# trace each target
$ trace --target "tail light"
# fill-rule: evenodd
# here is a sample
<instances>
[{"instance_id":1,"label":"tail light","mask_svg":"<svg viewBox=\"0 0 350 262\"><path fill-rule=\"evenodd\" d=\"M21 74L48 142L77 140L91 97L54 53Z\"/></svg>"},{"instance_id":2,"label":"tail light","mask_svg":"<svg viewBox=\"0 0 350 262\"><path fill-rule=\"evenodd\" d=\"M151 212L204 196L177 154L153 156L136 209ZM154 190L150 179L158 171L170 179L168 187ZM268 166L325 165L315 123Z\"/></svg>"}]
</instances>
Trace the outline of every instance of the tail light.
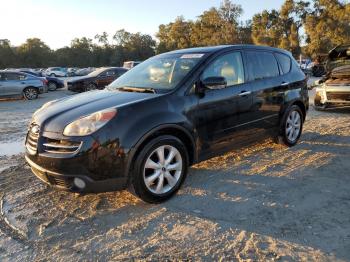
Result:
<instances>
[{"instance_id":1,"label":"tail light","mask_svg":"<svg viewBox=\"0 0 350 262\"><path fill-rule=\"evenodd\" d=\"M48 84L48 80L47 79L43 79L43 81L42 79L43 85L47 85Z\"/></svg>"}]
</instances>

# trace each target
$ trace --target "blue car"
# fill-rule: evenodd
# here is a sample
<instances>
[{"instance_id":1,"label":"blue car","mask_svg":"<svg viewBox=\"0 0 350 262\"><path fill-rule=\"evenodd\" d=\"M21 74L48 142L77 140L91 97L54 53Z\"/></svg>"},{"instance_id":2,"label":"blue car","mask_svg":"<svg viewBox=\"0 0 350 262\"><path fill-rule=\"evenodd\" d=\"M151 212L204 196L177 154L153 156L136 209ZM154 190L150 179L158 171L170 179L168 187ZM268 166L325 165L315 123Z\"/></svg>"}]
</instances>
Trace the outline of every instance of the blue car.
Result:
<instances>
[{"instance_id":1,"label":"blue car","mask_svg":"<svg viewBox=\"0 0 350 262\"><path fill-rule=\"evenodd\" d=\"M53 77L46 76L47 84L49 92L50 91L55 91L57 89L63 88L64 86L64 81L57 78ZM25 70L21 70L21 72L26 73L33 76L40 77L41 77L40 75L34 72Z\"/></svg>"}]
</instances>

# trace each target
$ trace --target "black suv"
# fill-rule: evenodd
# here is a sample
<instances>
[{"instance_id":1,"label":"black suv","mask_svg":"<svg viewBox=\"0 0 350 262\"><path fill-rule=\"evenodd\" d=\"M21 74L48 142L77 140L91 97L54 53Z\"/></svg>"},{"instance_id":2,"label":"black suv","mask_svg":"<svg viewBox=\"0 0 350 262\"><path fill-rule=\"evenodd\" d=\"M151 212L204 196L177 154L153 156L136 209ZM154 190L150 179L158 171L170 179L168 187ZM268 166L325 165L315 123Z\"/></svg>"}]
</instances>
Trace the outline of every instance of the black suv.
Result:
<instances>
[{"instance_id":1,"label":"black suv","mask_svg":"<svg viewBox=\"0 0 350 262\"><path fill-rule=\"evenodd\" d=\"M300 137L308 106L308 97L306 77L289 52L274 48L244 45L188 49L170 52L153 57L127 72L102 91L93 91L47 103L34 114L26 140L26 159L36 176L45 182L58 188L75 192L96 192L118 190L128 188L145 201L154 203L166 200L177 191L186 177L188 166L235 148L260 140L267 136L279 137L288 146L294 146Z\"/></svg>"}]
</instances>

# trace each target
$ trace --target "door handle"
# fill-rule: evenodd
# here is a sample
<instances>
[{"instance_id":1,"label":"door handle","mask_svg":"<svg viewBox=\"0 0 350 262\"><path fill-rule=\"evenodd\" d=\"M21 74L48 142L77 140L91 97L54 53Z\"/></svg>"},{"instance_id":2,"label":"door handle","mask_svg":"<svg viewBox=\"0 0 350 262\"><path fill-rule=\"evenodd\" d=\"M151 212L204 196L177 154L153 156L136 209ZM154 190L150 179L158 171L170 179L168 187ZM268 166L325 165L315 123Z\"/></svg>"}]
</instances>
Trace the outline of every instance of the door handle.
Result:
<instances>
[{"instance_id":1,"label":"door handle","mask_svg":"<svg viewBox=\"0 0 350 262\"><path fill-rule=\"evenodd\" d=\"M291 83L285 82L283 82L282 81L281 86L287 86Z\"/></svg>"},{"instance_id":2,"label":"door handle","mask_svg":"<svg viewBox=\"0 0 350 262\"><path fill-rule=\"evenodd\" d=\"M251 91L242 91L239 95L239 96L243 97L241 96L246 96L251 94Z\"/></svg>"}]
</instances>

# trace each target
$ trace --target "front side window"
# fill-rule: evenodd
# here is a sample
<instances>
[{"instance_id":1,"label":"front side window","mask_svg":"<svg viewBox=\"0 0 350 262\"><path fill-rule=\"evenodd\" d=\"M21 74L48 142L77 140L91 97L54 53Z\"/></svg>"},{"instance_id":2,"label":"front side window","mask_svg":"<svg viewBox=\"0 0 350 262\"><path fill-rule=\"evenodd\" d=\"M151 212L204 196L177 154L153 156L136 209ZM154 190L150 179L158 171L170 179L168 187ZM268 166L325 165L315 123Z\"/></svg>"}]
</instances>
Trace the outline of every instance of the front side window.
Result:
<instances>
[{"instance_id":1,"label":"front side window","mask_svg":"<svg viewBox=\"0 0 350 262\"><path fill-rule=\"evenodd\" d=\"M274 55L273 54L269 52L257 51L248 51L246 52L247 56L247 66L250 77L250 80L254 81L255 80L263 79L273 77L275 77L279 75L279 70L277 62Z\"/></svg>"},{"instance_id":2,"label":"front side window","mask_svg":"<svg viewBox=\"0 0 350 262\"><path fill-rule=\"evenodd\" d=\"M116 89L125 87L142 88L147 88L165 90L174 89L193 69L203 58L205 54L170 54L166 55L158 56L149 59L135 67L134 67L109 85L109 89Z\"/></svg>"},{"instance_id":3,"label":"front side window","mask_svg":"<svg viewBox=\"0 0 350 262\"><path fill-rule=\"evenodd\" d=\"M212 62L204 71L201 78L202 80L209 77L224 77L227 82L227 86L232 86L244 83L244 69L243 64L242 57L240 52L234 52L221 56Z\"/></svg>"}]
</instances>

